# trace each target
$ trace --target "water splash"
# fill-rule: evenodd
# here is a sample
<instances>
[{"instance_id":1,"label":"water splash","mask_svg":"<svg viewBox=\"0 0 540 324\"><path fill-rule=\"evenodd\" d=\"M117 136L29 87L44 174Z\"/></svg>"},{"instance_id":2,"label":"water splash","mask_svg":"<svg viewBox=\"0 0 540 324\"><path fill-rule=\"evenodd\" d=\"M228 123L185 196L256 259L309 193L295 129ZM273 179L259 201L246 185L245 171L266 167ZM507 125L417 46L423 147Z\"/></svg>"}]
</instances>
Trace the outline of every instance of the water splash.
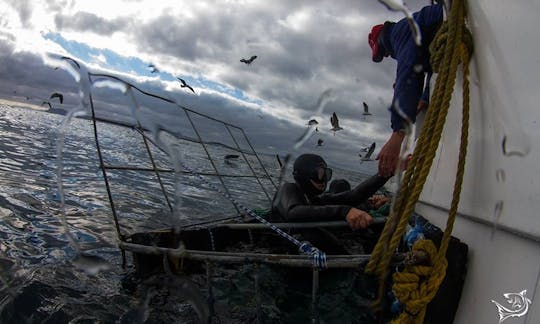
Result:
<instances>
[{"instance_id":1,"label":"water splash","mask_svg":"<svg viewBox=\"0 0 540 324\"><path fill-rule=\"evenodd\" d=\"M333 99L333 89L329 88L322 92L317 101L315 108L315 112L312 118L317 118L322 115L324 108L329 101ZM311 136L315 130L311 125L306 130L297 140L293 147L297 151Z\"/></svg>"},{"instance_id":2,"label":"water splash","mask_svg":"<svg viewBox=\"0 0 540 324\"><path fill-rule=\"evenodd\" d=\"M389 10L394 11L402 12L407 20L410 29L414 40L417 46L421 46L422 42L422 37L420 29L418 25L414 19L412 14L405 4L402 0L379 0L379 2L386 6Z\"/></svg>"}]
</instances>

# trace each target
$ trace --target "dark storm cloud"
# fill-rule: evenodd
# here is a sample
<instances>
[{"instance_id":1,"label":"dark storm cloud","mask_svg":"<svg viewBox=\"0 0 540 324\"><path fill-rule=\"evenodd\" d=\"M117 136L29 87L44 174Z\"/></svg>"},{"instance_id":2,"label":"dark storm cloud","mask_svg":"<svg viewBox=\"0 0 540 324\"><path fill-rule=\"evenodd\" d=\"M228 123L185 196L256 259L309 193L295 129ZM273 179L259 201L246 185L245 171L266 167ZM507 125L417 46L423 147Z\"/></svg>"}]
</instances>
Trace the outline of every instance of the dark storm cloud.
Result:
<instances>
[{"instance_id":1,"label":"dark storm cloud","mask_svg":"<svg viewBox=\"0 0 540 324\"><path fill-rule=\"evenodd\" d=\"M0 42L0 84L0 96L7 99L20 100L34 104L39 105L54 92L60 92L64 94L66 107L70 107L77 104L78 92L77 88L73 83L72 78L60 70L44 65L40 56L27 52L14 52L14 48L8 42ZM27 96L30 100L25 100Z\"/></svg>"}]
</instances>

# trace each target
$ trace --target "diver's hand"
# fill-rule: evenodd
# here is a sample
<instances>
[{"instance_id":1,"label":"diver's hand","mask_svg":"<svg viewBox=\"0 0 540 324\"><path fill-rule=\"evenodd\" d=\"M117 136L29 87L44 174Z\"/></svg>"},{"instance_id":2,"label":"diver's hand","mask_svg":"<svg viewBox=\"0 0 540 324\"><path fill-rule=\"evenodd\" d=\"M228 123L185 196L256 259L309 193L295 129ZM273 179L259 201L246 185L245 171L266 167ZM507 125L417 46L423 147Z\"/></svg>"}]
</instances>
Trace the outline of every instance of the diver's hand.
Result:
<instances>
[{"instance_id":1,"label":"diver's hand","mask_svg":"<svg viewBox=\"0 0 540 324\"><path fill-rule=\"evenodd\" d=\"M377 157L377 160L379 160L378 167L378 172L380 176L385 177L389 177L393 175L399 161L399 157L402 143L404 136L403 132L393 132L391 136L386 143L382 148Z\"/></svg>"},{"instance_id":2,"label":"diver's hand","mask_svg":"<svg viewBox=\"0 0 540 324\"><path fill-rule=\"evenodd\" d=\"M372 217L366 212L359 209L353 207L349 211L346 216L346 220L349 225L352 229L363 229L367 228L372 221Z\"/></svg>"},{"instance_id":3,"label":"diver's hand","mask_svg":"<svg viewBox=\"0 0 540 324\"><path fill-rule=\"evenodd\" d=\"M387 203L391 200L390 197L387 197L383 195L374 195L367 199L369 206L373 209L377 209L381 207Z\"/></svg>"}]
</instances>

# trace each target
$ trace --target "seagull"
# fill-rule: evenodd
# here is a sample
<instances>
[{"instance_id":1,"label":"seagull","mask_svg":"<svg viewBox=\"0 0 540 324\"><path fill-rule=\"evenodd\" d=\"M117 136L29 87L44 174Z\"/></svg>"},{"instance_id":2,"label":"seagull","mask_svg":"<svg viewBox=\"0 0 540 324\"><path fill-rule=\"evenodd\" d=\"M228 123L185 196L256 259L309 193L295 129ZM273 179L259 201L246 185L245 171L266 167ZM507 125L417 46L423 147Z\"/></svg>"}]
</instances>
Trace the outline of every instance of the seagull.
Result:
<instances>
[{"instance_id":1,"label":"seagull","mask_svg":"<svg viewBox=\"0 0 540 324\"><path fill-rule=\"evenodd\" d=\"M154 64L150 64L149 63L148 68L150 68L150 72L153 73L160 72Z\"/></svg>"},{"instance_id":2,"label":"seagull","mask_svg":"<svg viewBox=\"0 0 540 324\"><path fill-rule=\"evenodd\" d=\"M322 139L318 139L317 144L317 146L322 146L322 145L324 141Z\"/></svg>"},{"instance_id":3,"label":"seagull","mask_svg":"<svg viewBox=\"0 0 540 324\"><path fill-rule=\"evenodd\" d=\"M245 63L247 63L245 64L250 65L257 57L255 54L253 57L252 55L249 59L245 59L243 58L239 61Z\"/></svg>"},{"instance_id":4,"label":"seagull","mask_svg":"<svg viewBox=\"0 0 540 324\"><path fill-rule=\"evenodd\" d=\"M61 93L55 92L52 94L51 93L50 99L55 98L53 97L57 97L59 100L61 105L63 102L63 95Z\"/></svg>"},{"instance_id":5,"label":"seagull","mask_svg":"<svg viewBox=\"0 0 540 324\"><path fill-rule=\"evenodd\" d=\"M364 101L363 104L364 110L363 115L371 115L371 112L370 114L368 106Z\"/></svg>"},{"instance_id":6,"label":"seagull","mask_svg":"<svg viewBox=\"0 0 540 324\"><path fill-rule=\"evenodd\" d=\"M181 83L181 88L187 87L189 89L194 93L195 93L194 89L189 85L182 79L178 77L177 78Z\"/></svg>"},{"instance_id":7,"label":"seagull","mask_svg":"<svg viewBox=\"0 0 540 324\"><path fill-rule=\"evenodd\" d=\"M314 125L318 125L318 122L314 119L312 119L308 121L307 125L310 126Z\"/></svg>"},{"instance_id":8,"label":"seagull","mask_svg":"<svg viewBox=\"0 0 540 324\"><path fill-rule=\"evenodd\" d=\"M331 130L334 131L334 136L335 134L335 132L343 129L343 128L339 126L339 121L337 116L335 112L334 112L330 119L331 123L333 127Z\"/></svg>"},{"instance_id":9,"label":"seagull","mask_svg":"<svg viewBox=\"0 0 540 324\"><path fill-rule=\"evenodd\" d=\"M367 161L371 160L370 158L374 151L376 146L376 144L374 141L369 148L366 154L362 159L362 161Z\"/></svg>"},{"instance_id":10,"label":"seagull","mask_svg":"<svg viewBox=\"0 0 540 324\"><path fill-rule=\"evenodd\" d=\"M236 159L240 156L239 155L233 154L227 154L226 156L225 154L224 160L226 164L232 164L232 161L230 160Z\"/></svg>"},{"instance_id":11,"label":"seagull","mask_svg":"<svg viewBox=\"0 0 540 324\"><path fill-rule=\"evenodd\" d=\"M43 101L41 105L43 106L43 105L47 104L51 110L52 108L52 106L49 101Z\"/></svg>"}]
</instances>

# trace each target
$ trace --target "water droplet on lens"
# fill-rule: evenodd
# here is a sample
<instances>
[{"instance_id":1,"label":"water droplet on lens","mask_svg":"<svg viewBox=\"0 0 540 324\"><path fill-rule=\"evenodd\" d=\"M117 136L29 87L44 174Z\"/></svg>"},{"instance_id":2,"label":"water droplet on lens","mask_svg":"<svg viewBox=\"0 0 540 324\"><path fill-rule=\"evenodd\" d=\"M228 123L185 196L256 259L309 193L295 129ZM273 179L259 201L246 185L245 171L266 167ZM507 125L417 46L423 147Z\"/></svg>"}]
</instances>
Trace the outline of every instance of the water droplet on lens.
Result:
<instances>
[{"instance_id":1,"label":"water droplet on lens","mask_svg":"<svg viewBox=\"0 0 540 324\"><path fill-rule=\"evenodd\" d=\"M497 169L496 172L496 178L498 182L502 182L503 184L505 181L505 171L502 169Z\"/></svg>"},{"instance_id":2,"label":"water droplet on lens","mask_svg":"<svg viewBox=\"0 0 540 324\"><path fill-rule=\"evenodd\" d=\"M72 260L72 264L86 273L90 275L95 275L102 271L106 271L111 269L111 265L107 261L100 257L84 253L80 253Z\"/></svg>"},{"instance_id":3,"label":"water droplet on lens","mask_svg":"<svg viewBox=\"0 0 540 324\"><path fill-rule=\"evenodd\" d=\"M316 104L315 109L315 117L319 117L322 113L327 102L333 98L333 89L327 89L320 95ZM294 145L295 150L301 147L311 136L316 129L312 127L308 127L306 131L300 136Z\"/></svg>"},{"instance_id":4,"label":"water droplet on lens","mask_svg":"<svg viewBox=\"0 0 540 324\"><path fill-rule=\"evenodd\" d=\"M107 87L109 88L118 90L125 94L127 91L128 85L123 82L118 81L105 78L96 78L92 83L94 87L99 88Z\"/></svg>"},{"instance_id":5,"label":"water droplet on lens","mask_svg":"<svg viewBox=\"0 0 540 324\"><path fill-rule=\"evenodd\" d=\"M523 157L527 156L530 151L531 147L530 141L528 137L524 133L520 132L516 132L512 136L508 135L504 135L501 143L502 151L505 156L516 156Z\"/></svg>"},{"instance_id":6,"label":"water droplet on lens","mask_svg":"<svg viewBox=\"0 0 540 324\"><path fill-rule=\"evenodd\" d=\"M500 223L500 218L502 214L504 203L502 200L500 200L496 202L493 215L493 224L490 239L492 240L496 231L498 227L499 221Z\"/></svg>"}]
</instances>

